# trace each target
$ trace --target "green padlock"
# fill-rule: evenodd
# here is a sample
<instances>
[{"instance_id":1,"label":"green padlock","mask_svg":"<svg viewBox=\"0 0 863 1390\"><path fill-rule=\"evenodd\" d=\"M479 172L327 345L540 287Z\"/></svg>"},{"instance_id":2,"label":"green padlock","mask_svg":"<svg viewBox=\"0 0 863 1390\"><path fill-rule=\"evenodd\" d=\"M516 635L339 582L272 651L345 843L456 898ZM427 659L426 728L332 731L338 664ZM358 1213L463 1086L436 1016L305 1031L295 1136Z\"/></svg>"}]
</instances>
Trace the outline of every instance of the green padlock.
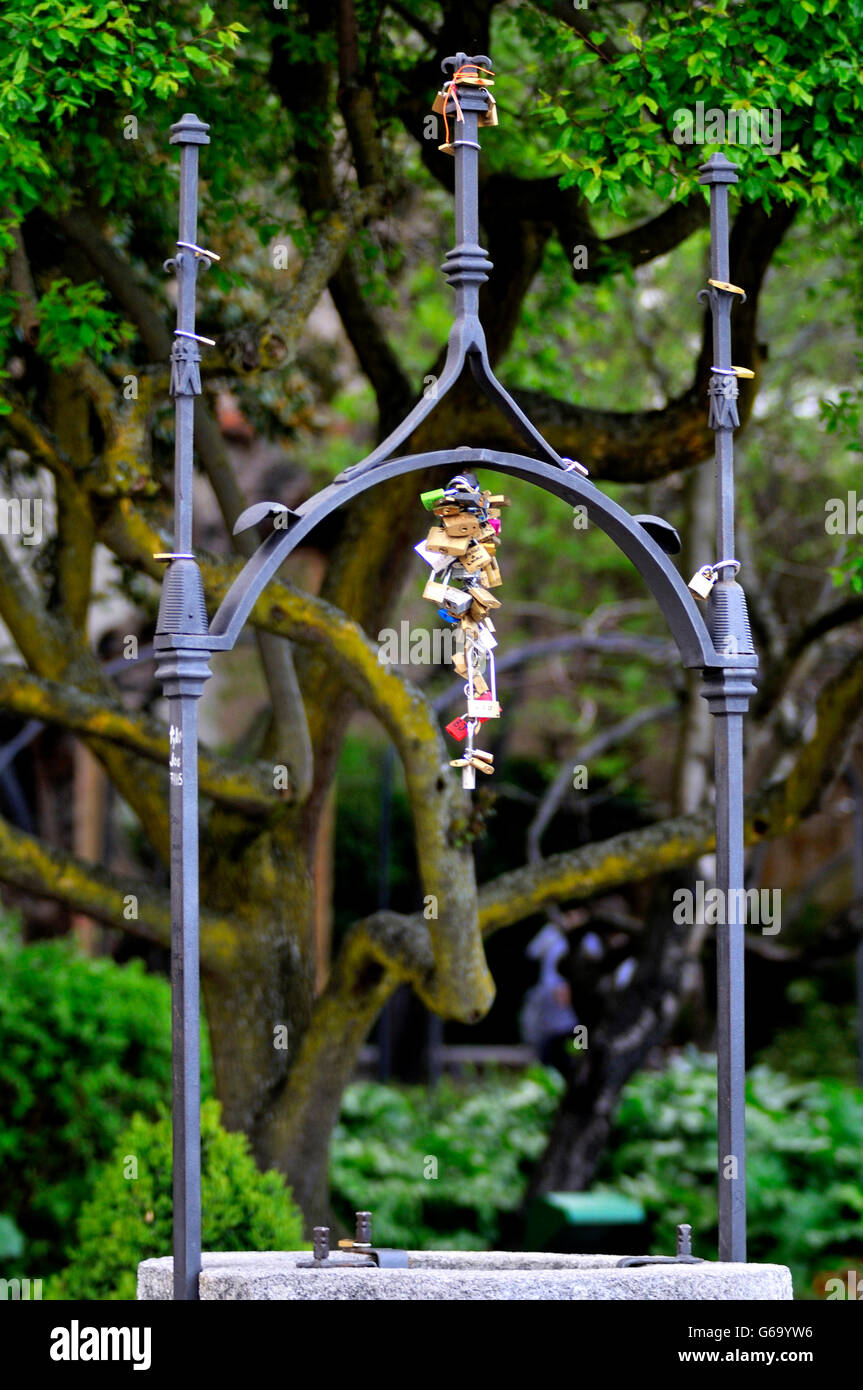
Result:
<instances>
[{"instance_id":1,"label":"green padlock","mask_svg":"<svg viewBox=\"0 0 863 1390\"><path fill-rule=\"evenodd\" d=\"M443 502L444 498L444 489L439 488L421 494L421 500L425 509L431 511Z\"/></svg>"}]
</instances>

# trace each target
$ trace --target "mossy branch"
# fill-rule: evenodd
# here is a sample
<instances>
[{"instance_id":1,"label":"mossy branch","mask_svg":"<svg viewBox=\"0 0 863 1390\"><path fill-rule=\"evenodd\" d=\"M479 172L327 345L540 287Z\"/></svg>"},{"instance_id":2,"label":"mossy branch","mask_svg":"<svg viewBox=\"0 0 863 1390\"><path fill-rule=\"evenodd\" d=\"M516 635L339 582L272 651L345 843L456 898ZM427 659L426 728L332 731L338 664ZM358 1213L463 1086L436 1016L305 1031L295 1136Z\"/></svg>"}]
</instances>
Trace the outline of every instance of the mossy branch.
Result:
<instances>
[{"instance_id":1,"label":"mossy branch","mask_svg":"<svg viewBox=\"0 0 863 1390\"><path fill-rule=\"evenodd\" d=\"M91 734L166 767L169 754L168 728L148 718L105 703L104 699L70 685L40 678L16 666L0 665L0 707L23 717L41 720L83 734ZM250 766L225 758L219 758L204 750L199 760L199 783L202 794L247 813L272 812L289 794L274 791L273 765L261 762Z\"/></svg>"},{"instance_id":2,"label":"mossy branch","mask_svg":"<svg viewBox=\"0 0 863 1390\"><path fill-rule=\"evenodd\" d=\"M120 878L100 865L90 864L68 853L48 846L38 839L15 828L0 817L0 879L22 891L49 898L75 911L82 912L106 924L168 947L171 939L171 910L169 894L153 886L152 881ZM201 915L201 963L203 969L226 972L236 967L239 946L234 924L228 919L203 911Z\"/></svg>"},{"instance_id":3,"label":"mossy branch","mask_svg":"<svg viewBox=\"0 0 863 1390\"><path fill-rule=\"evenodd\" d=\"M70 459L44 425L36 420L8 387L2 394L11 408L0 422L4 430L9 430L35 463L41 464L56 476L72 479L74 472Z\"/></svg>"}]
</instances>

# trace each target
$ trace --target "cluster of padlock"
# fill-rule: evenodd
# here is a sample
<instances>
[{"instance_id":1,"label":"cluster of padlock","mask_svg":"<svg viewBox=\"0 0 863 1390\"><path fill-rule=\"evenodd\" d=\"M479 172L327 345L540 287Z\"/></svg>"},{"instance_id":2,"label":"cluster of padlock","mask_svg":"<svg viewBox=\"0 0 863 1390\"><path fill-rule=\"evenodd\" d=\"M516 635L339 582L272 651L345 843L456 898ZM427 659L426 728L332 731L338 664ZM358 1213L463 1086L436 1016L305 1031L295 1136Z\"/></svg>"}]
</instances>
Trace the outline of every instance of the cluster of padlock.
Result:
<instances>
[{"instance_id":1,"label":"cluster of padlock","mask_svg":"<svg viewBox=\"0 0 863 1390\"><path fill-rule=\"evenodd\" d=\"M493 773L493 754L475 747L476 732L482 724L501 715L496 689L494 650L497 644L491 611L501 608L500 600L490 592L502 583L496 556L500 543L501 508L510 504L505 497L482 490L474 473L464 473L453 477L444 488L422 494L423 505L437 517L425 540L414 548L432 569L422 596L437 606L439 616L449 625L460 629L464 646L453 655L453 666L465 680L466 712L446 726L448 734L465 745L461 757L451 760L451 766L461 768L464 788L475 788L475 772Z\"/></svg>"},{"instance_id":2,"label":"cluster of padlock","mask_svg":"<svg viewBox=\"0 0 863 1390\"><path fill-rule=\"evenodd\" d=\"M458 85L482 87L487 91L487 106L485 111L478 116L478 127L496 127L499 123L497 107L494 97L489 89L494 85L494 74L490 66L491 60L482 55L469 59L466 54L461 53L448 62L455 65L453 78L444 84L442 90L437 94L432 108L433 112L444 117L445 142L438 146L439 151L454 156L457 141L451 138L447 116L448 102L453 101L455 120L462 121L462 117L458 94Z\"/></svg>"}]
</instances>

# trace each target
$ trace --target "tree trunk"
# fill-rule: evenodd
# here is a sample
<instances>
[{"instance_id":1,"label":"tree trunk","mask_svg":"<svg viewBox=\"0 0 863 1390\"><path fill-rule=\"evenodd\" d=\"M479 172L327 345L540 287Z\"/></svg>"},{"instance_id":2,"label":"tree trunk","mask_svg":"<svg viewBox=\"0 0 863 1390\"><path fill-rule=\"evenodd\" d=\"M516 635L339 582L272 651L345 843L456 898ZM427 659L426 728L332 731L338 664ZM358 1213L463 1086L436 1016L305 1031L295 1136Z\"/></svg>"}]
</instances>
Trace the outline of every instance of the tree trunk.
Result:
<instances>
[{"instance_id":1,"label":"tree trunk","mask_svg":"<svg viewBox=\"0 0 863 1390\"><path fill-rule=\"evenodd\" d=\"M620 1093L628 1080L644 1063L651 1051L665 1041L677 1015L688 927L670 922L670 886L661 884L656 898L666 906L646 926L646 950L629 985L605 1002L597 1001L598 1023L588 1027L587 1047L575 1058L547 1148L534 1173L529 1195L558 1191L580 1191L589 1186L607 1144Z\"/></svg>"}]
</instances>

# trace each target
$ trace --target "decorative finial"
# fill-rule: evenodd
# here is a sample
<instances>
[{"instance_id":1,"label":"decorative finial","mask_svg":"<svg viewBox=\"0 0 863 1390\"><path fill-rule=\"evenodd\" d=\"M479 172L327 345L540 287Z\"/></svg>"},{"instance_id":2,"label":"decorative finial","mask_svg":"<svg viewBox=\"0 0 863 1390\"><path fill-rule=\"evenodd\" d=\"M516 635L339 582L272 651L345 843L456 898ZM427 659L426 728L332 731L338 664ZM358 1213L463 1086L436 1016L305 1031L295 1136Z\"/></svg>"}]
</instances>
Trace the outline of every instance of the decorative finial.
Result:
<instances>
[{"instance_id":1,"label":"decorative finial","mask_svg":"<svg viewBox=\"0 0 863 1390\"><path fill-rule=\"evenodd\" d=\"M710 156L706 162L699 167L700 178L698 183L705 184L729 184L738 182L737 173L739 166L728 159L720 150Z\"/></svg>"},{"instance_id":2,"label":"decorative finial","mask_svg":"<svg viewBox=\"0 0 863 1390\"><path fill-rule=\"evenodd\" d=\"M471 66L478 69L483 68L490 71L494 68L491 58L487 55L476 55L472 57L461 51L456 54L445 58L441 63L441 69L444 74L451 70L455 72L465 66Z\"/></svg>"},{"instance_id":3,"label":"decorative finial","mask_svg":"<svg viewBox=\"0 0 863 1390\"><path fill-rule=\"evenodd\" d=\"M209 124L202 121L195 115L191 113L185 113L177 123L171 125L170 143L205 145L210 143L208 133L210 128Z\"/></svg>"}]
</instances>

